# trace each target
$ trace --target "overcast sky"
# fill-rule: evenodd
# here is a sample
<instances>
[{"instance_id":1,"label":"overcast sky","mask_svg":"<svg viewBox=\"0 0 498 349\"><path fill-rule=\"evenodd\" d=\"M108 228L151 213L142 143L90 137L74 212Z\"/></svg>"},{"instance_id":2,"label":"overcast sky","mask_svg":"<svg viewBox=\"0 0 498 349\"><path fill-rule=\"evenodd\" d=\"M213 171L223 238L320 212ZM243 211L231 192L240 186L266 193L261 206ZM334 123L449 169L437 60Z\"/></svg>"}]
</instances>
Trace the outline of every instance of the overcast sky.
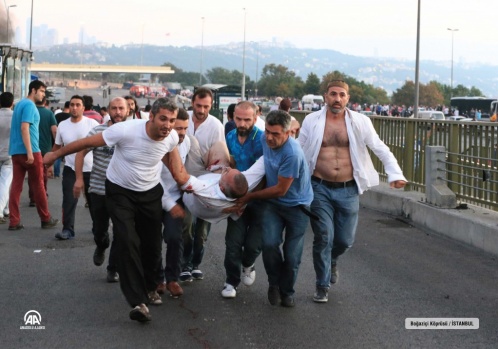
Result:
<instances>
[{"instance_id":1,"label":"overcast sky","mask_svg":"<svg viewBox=\"0 0 498 349\"><path fill-rule=\"evenodd\" d=\"M188 46L200 46L203 32L205 46L244 41L244 12L246 20L246 42L278 40L290 42L300 48L325 48L359 56L415 59L416 48L417 0L253 0L249 1L233 0L174 1L168 0L34 0L33 26L44 24L59 30L59 42L67 37L70 42L78 42L80 26L84 26L86 33L102 41L117 44L142 43L159 45ZM421 35L420 58L424 60L451 61L452 34L447 28L459 29L454 35L454 62L484 62L498 65L498 26L495 12L496 0L421 0ZM7 6L17 4L16 8L10 8L10 17L24 32L31 10L31 0L4 0Z\"/></svg>"}]
</instances>

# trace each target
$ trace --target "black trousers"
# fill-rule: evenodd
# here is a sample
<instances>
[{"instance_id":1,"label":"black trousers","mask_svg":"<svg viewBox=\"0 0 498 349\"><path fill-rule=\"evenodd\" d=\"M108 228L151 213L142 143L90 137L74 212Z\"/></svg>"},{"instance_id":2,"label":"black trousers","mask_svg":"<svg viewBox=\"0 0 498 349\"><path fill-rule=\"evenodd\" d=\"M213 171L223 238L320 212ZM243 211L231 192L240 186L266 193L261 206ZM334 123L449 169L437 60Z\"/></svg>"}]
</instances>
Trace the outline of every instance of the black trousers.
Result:
<instances>
[{"instance_id":1,"label":"black trousers","mask_svg":"<svg viewBox=\"0 0 498 349\"><path fill-rule=\"evenodd\" d=\"M107 271L117 272L117 259L118 253L115 229L113 224L113 234L112 245L111 243L108 230L109 224L110 214L109 214L106 202L106 196L94 193L89 193L91 199L92 205L90 209L92 213L94 241L99 248L106 249L111 246L109 255Z\"/></svg>"},{"instance_id":2,"label":"black trousers","mask_svg":"<svg viewBox=\"0 0 498 349\"><path fill-rule=\"evenodd\" d=\"M163 190L161 183L149 190L142 192L138 192L126 189L106 180L106 187L107 205L113 224L116 233L115 237L118 245L118 270L120 277L120 287L128 303L133 307L143 303L148 304L148 292L156 290L155 278L161 254L161 242L162 208L161 201Z\"/></svg>"},{"instance_id":3,"label":"black trousers","mask_svg":"<svg viewBox=\"0 0 498 349\"><path fill-rule=\"evenodd\" d=\"M73 192L73 188L76 178L75 171L68 166L64 166L63 171L62 185L63 195L62 209L63 215L63 229L67 229L74 233L75 215L78 199L74 197ZM84 194L90 208L92 204L91 199L88 193L89 184L90 176L90 172L83 172L84 186ZM91 208L90 210L90 215L92 216Z\"/></svg>"}]
</instances>

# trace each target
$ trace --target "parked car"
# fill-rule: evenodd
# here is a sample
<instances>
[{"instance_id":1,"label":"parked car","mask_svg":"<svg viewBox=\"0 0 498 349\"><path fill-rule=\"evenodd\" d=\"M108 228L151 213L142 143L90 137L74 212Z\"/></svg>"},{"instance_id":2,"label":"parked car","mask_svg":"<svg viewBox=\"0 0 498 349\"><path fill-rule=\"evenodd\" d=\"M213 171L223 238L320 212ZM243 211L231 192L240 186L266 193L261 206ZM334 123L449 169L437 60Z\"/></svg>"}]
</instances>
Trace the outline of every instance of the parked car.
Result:
<instances>
[{"instance_id":1,"label":"parked car","mask_svg":"<svg viewBox=\"0 0 498 349\"><path fill-rule=\"evenodd\" d=\"M450 116L445 120L454 121L459 121L463 122L474 121L473 119L462 116Z\"/></svg>"}]
</instances>

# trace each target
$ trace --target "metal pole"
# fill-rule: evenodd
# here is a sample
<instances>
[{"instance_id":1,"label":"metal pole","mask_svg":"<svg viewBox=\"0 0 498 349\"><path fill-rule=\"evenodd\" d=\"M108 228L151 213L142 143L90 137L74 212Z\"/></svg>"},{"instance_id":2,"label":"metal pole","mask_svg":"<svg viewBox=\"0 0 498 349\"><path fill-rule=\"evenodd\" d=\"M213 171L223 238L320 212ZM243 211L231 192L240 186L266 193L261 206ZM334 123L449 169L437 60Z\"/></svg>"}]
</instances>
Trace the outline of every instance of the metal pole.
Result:
<instances>
[{"instance_id":1,"label":"metal pole","mask_svg":"<svg viewBox=\"0 0 498 349\"><path fill-rule=\"evenodd\" d=\"M243 49L243 53L242 72L242 84L241 99L244 100L245 100L245 55L246 35L246 10L247 9L243 8L244 12L244 30Z\"/></svg>"},{"instance_id":2,"label":"metal pole","mask_svg":"<svg viewBox=\"0 0 498 349\"><path fill-rule=\"evenodd\" d=\"M459 30L460 29L455 29L447 28L448 31L451 31L452 36L451 45L451 70L450 89L450 102L451 104L451 100L453 91L453 68L454 58L453 60L454 54L454 32Z\"/></svg>"},{"instance_id":3,"label":"metal pole","mask_svg":"<svg viewBox=\"0 0 498 349\"><path fill-rule=\"evenodd\" d=\"M414 117L417 118L419 102L419 62L420 40L420 14L421 0L418 0L417 26L417 30L416 51L416 57L415 78L415 98L414 113Z\"/></svg>"},{"instance_id":4,"label":"metal pole","mask_svg":"<svg viewBox=\"0 0 498 349\"><path fill-rule=\"evenodd\" d=\"M256 70L255 87L255 96L257 99L258 87L257 89L258 79L258 70L259 52L259 45L260 44L256 43L257 47L256 54Z\"/></svg>"},{"instance_id":5,"label":"metal pole","mask_svg":"<svg viewBox=\"0 0 498 349\"><path fill-rule=\"evenodd\" d=\"M200 67L199 82L199 86L203 85L202 84L203 66L203 46L204 28L204 17L201 17L202 22L201 41L201 50Z\"/></svg>"},{"instance_id":6,"label":"metal pole","mask_svg":"<svg viewBox=\"0 0 498 349\"><path fill-rule=\"evenodd\" d=\"M31 52L32 48L32 38L33 20L33 1L35 0L31 0L31 10L30 27L30 34L29 49Z\"/></svg>"}]
</instances>

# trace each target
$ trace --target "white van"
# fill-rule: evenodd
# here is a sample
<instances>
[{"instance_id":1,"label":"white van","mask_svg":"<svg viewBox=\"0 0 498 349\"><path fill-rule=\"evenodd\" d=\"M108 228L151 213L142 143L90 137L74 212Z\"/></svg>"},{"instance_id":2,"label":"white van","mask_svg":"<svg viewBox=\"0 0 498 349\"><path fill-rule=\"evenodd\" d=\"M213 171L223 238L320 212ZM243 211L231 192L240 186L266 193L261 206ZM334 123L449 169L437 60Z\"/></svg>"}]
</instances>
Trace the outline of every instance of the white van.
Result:
<instances>
[{"instance_id":1,"label":"white van","mask_svg":"<svg viewBox=\"0 0 498 349\"><path fill-rule=\"evenodd\" d=\"M439 120L445 120L445 117L443 112L439 111L418 111L417 116L418 119L422 119Z\"/></svg>"},{"instance_id":2,"label":"white van","mask_svg":"<svg viewBox=\"0 0 498 349\"><path fill-rule=\"evenodd\" d=\"M312 111L319 110L320 107L324 105L324 100L323 96L319 95L314 95L310 94L302 97L302 106L303 110L307 110Z\"/></svg>"}]
</instances>

